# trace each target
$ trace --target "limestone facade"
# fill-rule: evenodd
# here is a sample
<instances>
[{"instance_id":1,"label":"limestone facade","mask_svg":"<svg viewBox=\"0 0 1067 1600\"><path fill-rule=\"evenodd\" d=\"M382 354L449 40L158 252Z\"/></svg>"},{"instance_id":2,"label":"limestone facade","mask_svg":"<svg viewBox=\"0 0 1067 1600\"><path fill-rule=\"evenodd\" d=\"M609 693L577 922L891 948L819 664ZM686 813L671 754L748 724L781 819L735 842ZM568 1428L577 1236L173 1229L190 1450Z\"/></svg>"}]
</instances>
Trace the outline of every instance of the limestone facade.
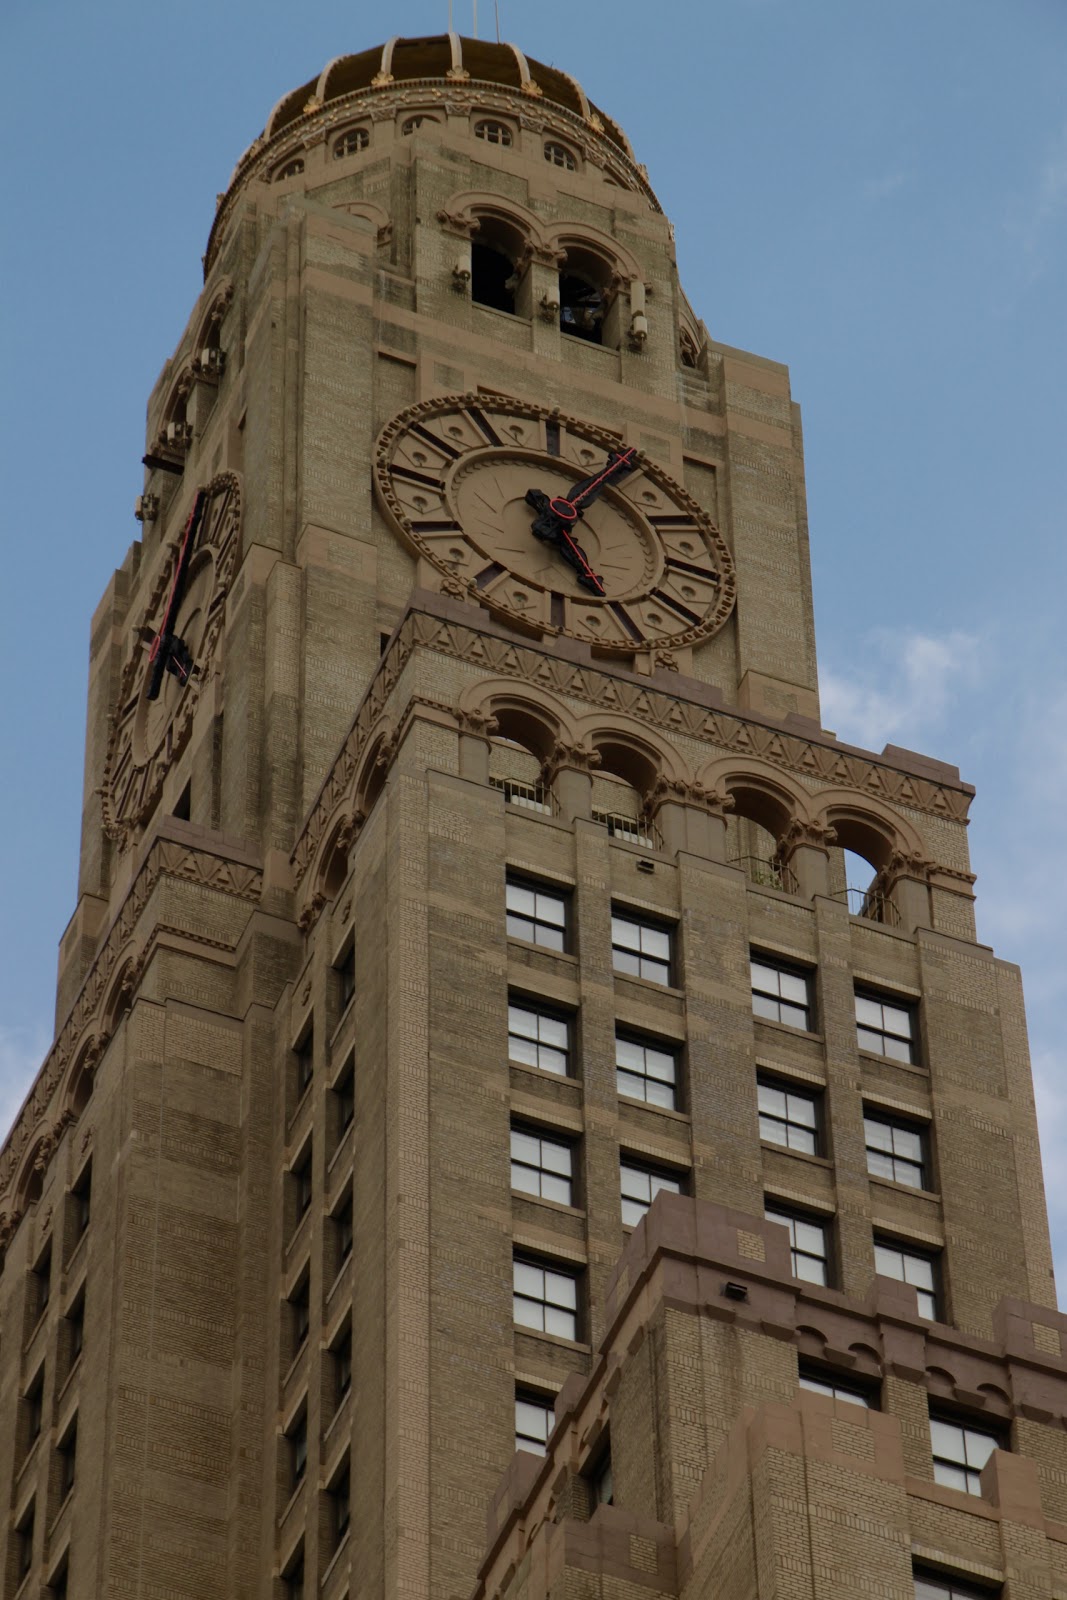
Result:
<instances>
[{"instance_id":1,"label":"limestone facade","mask_svg":"<svg viewBox=\"0 0 1067 1600\"><path fill-rule=\"evenodd\" d=\"M784 367L714 343L679 287L670 227L621 130L567 77L511 49L447 36L342 58L280 103L220 199L199 302L148 403L142 528L93 617L79 902L60 946L55 1040L0 1156L0 1477L9 1494L0 1536L2 1595L264 1597L663 1595L752 1597L1001 1593L1009 1600L1067 1593L1067 1403L1018 973L976 942L965 822L972 791L952 766L891 746L877 754L842 745L819 721L799 416ZM571 491L617 447L637 464L589 506L580 531L609 586L600 598L529 534L525 482ZM196 672L147 687L168 617L188 645ZM961 1488L933 1446L969 1437L983 1462ZM829 1400L799 1379L855 1391Z\"/></svg>"}]
</instances>

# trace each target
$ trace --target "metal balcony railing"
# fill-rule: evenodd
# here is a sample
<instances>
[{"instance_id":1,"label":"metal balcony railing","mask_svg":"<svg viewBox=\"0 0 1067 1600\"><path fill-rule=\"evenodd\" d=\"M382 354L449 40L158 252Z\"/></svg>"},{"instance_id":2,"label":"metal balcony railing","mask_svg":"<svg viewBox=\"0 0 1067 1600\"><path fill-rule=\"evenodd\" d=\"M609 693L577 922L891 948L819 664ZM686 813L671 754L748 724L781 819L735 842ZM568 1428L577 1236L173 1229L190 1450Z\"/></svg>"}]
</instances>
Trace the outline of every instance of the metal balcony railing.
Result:
<instances>
[{"instance_id":1,"label":"metal balcony railing","mask_svg":"<svg viewBox=\"0 0 1067 1600\"><path fill-rule=\"evenodd\" d=\"M639 819L593 807L592 814L593 820L606 826L611 837L623 841L662 851L662 839L659 829L647 819Z\"/></svg>"},{"instance_id":2,"label":"metal balcony railing","mask_svg":"<svg viewBox=\"0 0 1067 1600\"><path fill-rule=\"evenodd\" d=\"M799 881L789 867L773 858L766 858L753 855L744 855L732 858L729 864L740 866L754 885L772 888L793 895L799 894Z\"/></svg>"},{"instance_id":3,"label":"metal balcony railing","mask_svg":"<svg viewBox=\"0 0 1067 1600\"><path fill-rule=\"evenodd\" d=\"M506 803L515 807L550 815L554 814L555 808L554 797L550 788L539 783L531 784L512 779L490 776L489 784L503 792Z\"/></svg>"},{"instance_id":4,"label":"metal balcony railing","mask_svg":"<svg viewBox=\"0 0 1067 1600\"><path fill-rule=\"evenodd\" d=\"M900 913L889 897L880 889L866 889L850 886L832 897L846 902L850 915L855 916L890 927L900 926L901 921Z\"/></svg>"}]
</instances>

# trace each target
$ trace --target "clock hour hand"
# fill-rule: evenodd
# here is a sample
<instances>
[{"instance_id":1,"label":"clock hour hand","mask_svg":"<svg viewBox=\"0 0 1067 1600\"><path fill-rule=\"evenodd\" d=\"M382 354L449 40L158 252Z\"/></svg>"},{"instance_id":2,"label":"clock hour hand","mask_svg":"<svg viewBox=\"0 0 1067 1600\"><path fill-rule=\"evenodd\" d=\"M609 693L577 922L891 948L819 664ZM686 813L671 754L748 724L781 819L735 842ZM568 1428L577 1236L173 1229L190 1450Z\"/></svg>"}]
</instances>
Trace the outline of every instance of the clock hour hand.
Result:
<instances>
[{"instance_id":1,"label":"clock hour hand","mask_svg":"<svg viewBox=\"0 0 1067 1600\"><path fill-rule=\"evenodd\" d=\"M582 546L573 538L570 528L581 513L575 509L570 516L561 517L557 509L560 505L569 506L568 502L549 497L541 491L531 488L526 492L525 500L537 513L532 524L532 530L536 537L555 546L561 555L576 571L578 582L595 594L603 596L605 591L602 579L593 572Z\"/></svg>"},{"instance_id":2,"label":"clock hour hand","mask_svg":"<svg viewBox=\"0 0 1067 1600\"><path fill-rule=\"evenodd\" d=\"M206 494L201 490L197 494L185 528L169 599L161 626L151 646L149 658L150 668L145 698L156 700L161 690L164 673L171 672L183 686L196 669L186 643L173 632L184 591L190 562L206 502Z\"/></svg>"}]
</instances>

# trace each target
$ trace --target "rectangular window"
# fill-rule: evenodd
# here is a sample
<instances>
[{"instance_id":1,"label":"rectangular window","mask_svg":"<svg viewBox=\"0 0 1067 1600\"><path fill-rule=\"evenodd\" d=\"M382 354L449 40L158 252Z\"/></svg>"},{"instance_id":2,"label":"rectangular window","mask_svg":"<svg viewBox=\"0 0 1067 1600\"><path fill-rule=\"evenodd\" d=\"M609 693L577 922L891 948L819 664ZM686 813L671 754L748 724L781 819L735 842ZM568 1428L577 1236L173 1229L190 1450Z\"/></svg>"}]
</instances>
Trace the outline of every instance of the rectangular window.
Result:
<instances>
[{"instance_id":1,"label":"rectangular window","mask_svg":"<svg viewBox=\"0 0 1067 1600\"><path fill-rule=\"evenodd\" d=\"M348 1530L350 1519L350 1467L347 1458L329 1490L334 1550L339 1546Z\"/></svg>"},{"instance_id":2,"label":"rectangular window","mask_svg":"<svg viewBox=\"0 0 1067 1600\"><path fill-rule=\"evenodd\" d=\"M352 1252L353 1244L353 1201L349 1191L331 1217L335 1236L335 1252L336 1270L339 1271Z\"/></svg>"},{"instance_id":3,"label":"rectangular window","mask_svg":"<svg viewBox=\"0 0 1067 1600\"><path fill-rule=\"evenodd\" d=\"M338 1144L354 1120L354 1058L350 1056L331 1091L334 1097L335 1122L337 1131L336 1141Z\"/></svg>"},{"instance_id":4,"label":"rectangular window","mask_svg":"<svg viewBox=\"0 0 1067 1600\"><path fill-rule=\"evenodd\" d=\"M763 958L752 957L750 961L753 1011L756 1017L781 1023L811 1032L811 1006L810 983L808 975L795 969L774 964Z\"/></svg>"},{"instance_id":5,"label":"rectangular window","mask_svg":"<svg viewBox=\"0 0 1067 1600\"><path fill-rule=\"evenodd\" d=\"M296 1101L301 1099L312 1081L314 1065L314 1029L309 1025L294 1051L296 1070Z\"/></svg>"},{"instance_id":6,"label":"rectangular window","mask_svg":"<svg viewBox=\"0 0 1067 1600\"><path fill-rule=\"evenodd\" d=\"M35 1518L35 1502L31 1502L16 1529L16 1568L17 1578L20 1583L31 1570L33 1563L33 1553Z\"/></svg>"},{"instance_id":7,"label":"rectangular window","mask_svg":"<svg viewBox=\"0 0 1067 1600\"><path fill-rule=\"evenodd\" d=\"M298 1159L292 1170L293 1187L296 1209L296 1221L300 1220L310 1207L313 1189L312 1178L312 1164L313 1152L310 1143Z\"/></svg>"},{"instance_id":8,"label":"rectangular window","mask_svg":"<svg viewBox=\"0 0 1067 1600\"><path fill-rule=\"evenodd\" d=\"M513 1126L511 1130L511 1188L570 1206L573 1202L573 1151L569 1144L548 1138L529 1128Z\"/></svg>"},{"instance_id":9,"label":"rectangular window","mask_svg":"<svg viewBox=\"0 0 1067 1600\"><path fill-rule=\"evenodd\" d=\"M293 1358L304 1344L308 1336L310 1321L310 1297L309 1278L306 1273L301 1283L294 1291L289 1301L292 1339L292 1352Z\"/></svg>"},{"instance_id":10,"label":"rectangular window","mask_svg":"<svg viewBox=\"0 0 1067 1600\"><path fill-rule=\"evenodd\" d=\"M930 1414L930 1429L935 1482L976 1495L981 1493L980 1474L994 1450L1003 1446L996 1434Z\"/></svg>"},{"instance_id":11,"label":"rectangular window","mask_svg":"<svg viewBox=\"0 0 1067 1600\"><path fill-rule=\"evenodd\" d=\"M337 975L339 1007L342 1014L354 996L356 983L355 956L354 941L348 947L335 968Z\"/></svg>"},{"instance_id":12,"label":"rectangular window","mask_svg":"<svg viewBox=\"0 0 1067 1600\"><path fill-rule=\"evenodd\" d=\"M609 1441L598 1453L593 1464L585 1474L590 1487L594 1509L602 1504L613 1505L613 1482L612 1461Z\"/></svg>"},{"instance_id":13,"label":"rectangular window","mask_svg":"<svg viewBox=\"0 0 1067 1600\"><path fill-rule=\"evenodd\" d=\"M676 1194L681 1192L681 1183L679 1178L663 1171L624 1160L620 1165L621 1197L622 1220L624 1225L636 1226L647 1212L656 1194L662 1190Z\"/></svg>"},{"instance_id":14,"label":"rectangular window","mask_svg":"<svg viewBox=\"0 0 1067 1600\"><path fill-rule=\"evenodd\" d=\"M295 1490L306 1474L308 1451L308 1433L306 1412L302 1412L289 1429L286 1436L289 1455L291 1489Z\"/></svg>"},{"instance_id":15,"label":"rectangular window","mask_svg":"<svg viewBox=\"0 0 1067 1600\"><path fill-rule=\"evenodd\" d=\"M513 1302L515 1322L521 1326L572 1340L577 1340L577 1279L573 1273L558 1270L516 1257L513 1263Z\"/></svg>"},{"instance_id":16,"label":"rectangular window","mask_svg":"<svg viewBox=\"0 0 1067 1600\"><path fill-rule=\"evenodd\" d=\"M642 978L665 985L671 983L671 934L667 928L613 912L611 924L613 969L617 972Z\"/></svg>"},{"instance_id":17,"label":"rectangular window","mask_svg":"<svg viewBox=\"0 0 1067 1600\"><path fill-rule=\"evenodd\" d=\"M826 1227L802 1215L788 1212L769 1205L765 1210L765 1219L781 1225L789 1230L792 1271L795 1278L825 1286L828 1282L828 1244Z\"/></svg>"},{"instance_id":18,"label":"rectangular window","mask_svg":"<svg viewBox=\"0 0 1067 1600\"><path fill-rule=\"evenodd\" d=\"M334 1411L338 1408L351 1387L352 1377L352 1328L348 1326L336 1341L330 1351L333 1376L333 1387Z\"/></svg>"},{"instance_id":19,"label":"rectangular window","mask_svg":"<svg viewBox=\"0 0 1067 1600\"><path fill-rule=\"evenodd\" d=\"M508 936L524 940L549 949L562 952L566 947L567 919L567 900L563 895L508 878L506 885L506 930Z\"/></svg>"},{"instance_id":20,"label":"rectangular window","mask_svg":"<svg viewBox=\"0 0 1067 1600\"><path fill-rule=\"evenodd\" d=\"M618 1093L653 1105L674 1109L678 1107L677 1056L676 1051L617 1034L615 1043Z\"/></svg>"},{"instance_id":21,"label":"rectangular window","mask_svg":"<svg viewBox=\"0 0 1067 1600\"><path fill-rule=\"evenodd\" d=\"M91 1163L87 1163L83 1169L71 1191L71 1204L74 1239L75 1244L87 1231L90 1219L91 1195L91 1180L92 1174Z\"/></svg>"},{"instance_id":22,"label":"rectangular window","mask_svg":"<svg viewBox=\"0 0 1067 1600\"><path fill-rule=\"evenodd\" d=\"M515 1450L524 1450L544 1457L548 1440L554 1424L554 1410L552 1400L521 1390L515 1396Z\"/></svg>"},{"instance_id":23,"label":"rectangular window","mask_svg":"<svg viewBox=\"0 0 1067 1600\"><path fill-rule=\"evenodd\" d=\"M39 1437L42 1429L44 1409L44 1372L42 1367L30 1384L25 1395L25 1412L27 1428L27 1448L31 1447Z\"/></svg>"},{"instance_id":24,"label":"rectangular window","mask_svg":"<svg viewBox=\"0 0 1067 1600\"><path fill-rule=\"evenodd\" d=\"M915 1061L915 1013L913 1008L887 1002L875 996L856 992L855 1000L858 1048L909 1063Z\"/></svg>"},{"instance_id":25,"label":"rectangular window","mask_svg":"<svg viewBox=\"0 0 1067 1600\"><path fill-rule=\"evenodd\" d=\"M1001 1594L1001 1589L977 1588L967 1583L962 1583L955 1578L938 1575L916 1569L914 1573L914 1600L993 1600Z\"/></svg>"},{"instance_id":26,"label":"rectangular window","mask_svg":"<svg viewBox=\"0 0 1067 1600\"><path fill-rule=\"evenodd\" d=\"M59 1465L59 1484L61 1500L65 1500L74 1487L75 1477L77 1439L77 1420L76 1416L58 1447Z\"/></svg>"},{"instance_id":27,"label":"rectangular window","mask_svg":"<svg viewBox=\"0 0 1067 1600\"><path fill-rule=\"evenodd\" d=\"M837 1400L843 1400L869 1409L872 1403L871 1392L859 1386L838 1379L836 1375L831 1375L809 1368L801 1367L799 1375L799 1387L808 1391L822 1394Z\"/></svg>"},{"instance_id":28,"label":"rectangular window","mask_svg":"<svg viewBox=\"0 0 1067 1600\"><path fill-rule=\"evenodd\" d=\"M759 1131L761 1139L798 1151L814 1155L819 1154L819 1096L761 1079L758 1083Z\"/></svg>"},{"instance_id":29,"label":"rectangular window","mask_svg":"<svg viewBox=\"0 0 1067 1600\"><path fill-rule=\"evenodd\" d=\"M881 1275L913 1285L917 1289L918 1311L920 1316L932 1321L939 1320L939 1301L935 1258L921 1252L908 1249L891 1241L880 1241L875 1239L875 1271Z\"/></svg>"},{"instance_id":30,"label":"rectangular window","mask_svg":"<svg viewBox=\"0 0 1067 1600\"><path fill-rule=\"evenodd\" d=\"M508 1010L509 1042L509 1061L519 1064L534 1067L563 1076L570 1076L569 1024L567 1019L551 1012L525 1004L510 1003Z\"/></svg>"},{"instance_id":31,"label":"rectangular window","mask_svg":"<svg viewBox=\"0 0 1067 1600\"><path fill-rule=\"evenodd\" d=\"M925 1132L915 1125L889 1119L880 1114L865 1113L864 1120L867 1167L869 1174L922 1190L928 1189Z\"/></svg>"},{"instance_id":32,"label":"rectangular window","mask_svg":"<svg viewBox=\"0 0 1067 1600\"><path fill-rule=\"evenodd\" d=\"M303 1548L301 1547L286 1570L283 1579L286 1600L304 1600L305 1594L305 1568Z\"/></svg>"},{"instance_id":33,"label":"rectangular window","mask_svg":"<svg viewBox=\"0 0 1067 1600\"><path fill-rule=\"evenodd\" d=\"M84 1340L84 1290L78 1297L66 1314L68 1362L68 1372L81 1357Z\"/></svg>"},{"instance_id":34,"label":"rectangular window","mask_svg":"<svg viewBox=\"0 0 1067 1600\"><path fill-rule=\"evenodd\" d=\"M31 1276L32 1317L35 1322L43 1315L50 1301L50 1293L52 1258L52 1247L50 1239L34 1266Z\"/></svg>"}]
</instances>

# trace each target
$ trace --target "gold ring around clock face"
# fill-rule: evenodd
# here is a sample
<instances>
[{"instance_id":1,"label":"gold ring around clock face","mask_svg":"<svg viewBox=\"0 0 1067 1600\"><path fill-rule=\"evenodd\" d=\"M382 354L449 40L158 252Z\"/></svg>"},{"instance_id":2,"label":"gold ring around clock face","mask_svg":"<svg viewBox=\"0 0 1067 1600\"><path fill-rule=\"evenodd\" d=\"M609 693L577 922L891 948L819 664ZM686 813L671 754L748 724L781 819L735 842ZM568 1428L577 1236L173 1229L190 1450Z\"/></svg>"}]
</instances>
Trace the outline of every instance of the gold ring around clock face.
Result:
<instances>
[{"instance_id":1,"label":"gold ring around clock face","mask_svg":"<svg viewBox=\"0 0 1067 1600\"><path fill-rule=\"evenodd\" d=\"M527 491L565 500L578 484L601 472L621 441L606 430L534 404L479 394L445 396L410 408L390 422L378 441L374 478L380 506L403 541L447 579L447 586L534 633L574 635L611 654L694 644L716 632L732 610L736 590L731 554L706 512L660 466L637 454L635 469L612 479L574 522L572 532L591 568L603 581L604 595L589 593L555 543L536 538Z\"/></svg>"}]
</instances>

